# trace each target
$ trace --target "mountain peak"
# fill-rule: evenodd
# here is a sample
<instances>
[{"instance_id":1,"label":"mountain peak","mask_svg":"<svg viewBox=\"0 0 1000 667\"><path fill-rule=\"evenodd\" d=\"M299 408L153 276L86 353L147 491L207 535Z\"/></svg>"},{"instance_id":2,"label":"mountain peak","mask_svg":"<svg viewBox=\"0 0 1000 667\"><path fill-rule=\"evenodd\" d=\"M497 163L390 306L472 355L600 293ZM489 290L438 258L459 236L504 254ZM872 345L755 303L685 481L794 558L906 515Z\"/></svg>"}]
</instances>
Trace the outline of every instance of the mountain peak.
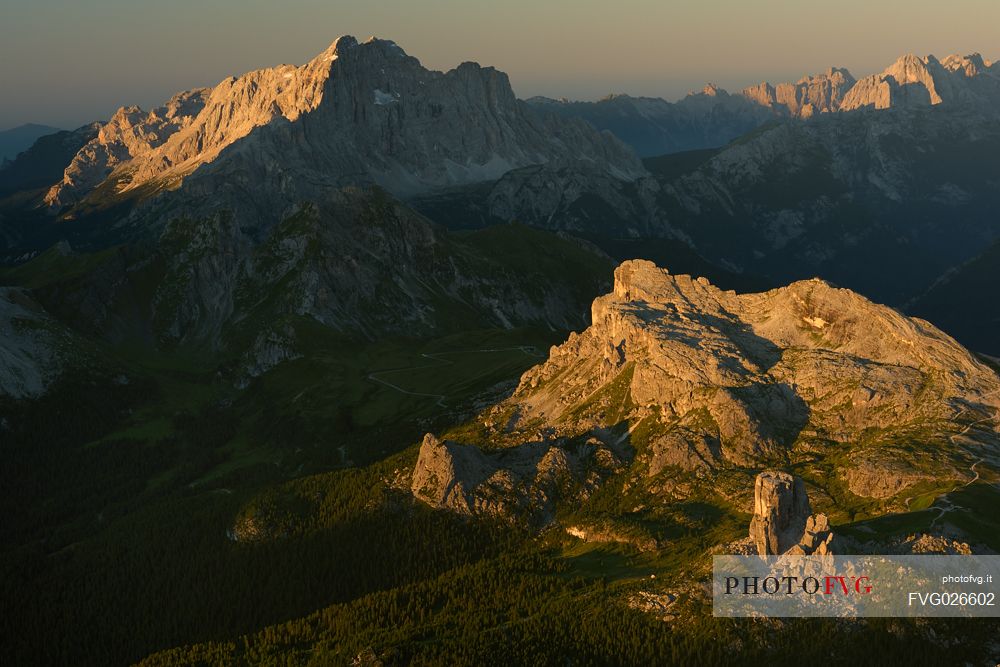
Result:
<instances>
[{"instance_id":1,"label":"mountain peak","mask_svg":"<svg viewBox=\"0 0 1000 667\"><path fill-rule=\"evenodd\" d=\"M370 48L377 48L380 53L384 56L390 58L394 57L399 58L407 57L406 53L397 43L392 40L379 38L375 36L370 36L359 46Z\"/></svg>"},{"instance_id":2,"label":"mountain peak","mask_svg":"<svg viewBox=\"0 0 1000 667\"><path fill-rule=\"evenodd\" d=\"M912 53L907 53L897 59L890 67L883 71L883 75L893 75L900 83L902 78L908 80L913 77L928 71L928 66L939 64L937 60L932 54L922 58Z\"/></svg>"},{"instance_id":3,"label":"mountain peak","mask_svg":"<svg viewBox=\"0 0 1000 667\"><path fill-rule=\"evenodd\" d=\"M823 73L803 76L795 83L780 83L775 85L765 82L745 88L742 92L743 96L773 111L779 115L806 118L818 113L827 113L837 110L843 97L856 81L847 69L831 67Z\"/></svg>"},{"instance_id":4,"label":"mountain peak","mask_svg":"<svg viewBox=\"0 0 1000 667\"><path fill-rule=\"evenodd\" d=\"M846 68L835 67L831 67L826 71L826 76L832 78L838 76L842 77L849 80L854 81L855 79L851 72Z\"/></svg>"},{"instance_id":5,"label":"mountain peak","mask_svg":"<svg viewBox=\"0 0 1000 667\"><path fill-rule=\"evenodd\" d=\"M345 34L340 36L333 41L327 51L335 52L338 50L343 50L353 48L358 46L358 41L354 36Z\"/></svg>"},{"instance_id":6,"label":"mountain peak","mask_svg":"<svg viewBox=\"0 0 1000 667\"><path fill-rule=\"evenodd\" d=\"M673 274L646 260L623 262L616 270L613 291L594 300L591 326L551 349L547 360L525 372L512 396L477 416L478 427L494 435L502 453L425 436L413 477L412 492L420 501L464 514L506 515L522 511L550 523L554 506L530 501L553 497L552 478L572 497L588 484L599 485L613 473L628 470L629 487L660 488L663 472L673 481L691 472L700 478L728 468L758 468L796 452L815 452L818 443L851 447L876 430L887 442L919 428L927 442L948 443L959 426L951 423L957 408L972 420L997 410L1000 379L956 342L926 322L910 318L852 292L812 279L761 293L741 294L719 289L703 278ZM884 499L929 476L915 467L901 475L897 452L866 448L863 465L836 471L855 496ZM505 495L502 504L487 479L510 479L518 493ZM799 519L805 525L811 512L802 493ZM590 469L580 465L580 452L599 465ZM815 516L810 526L828 526L825 517ZM588 443L585 448L566 447L573 441ZM799 542L800 534L780 551Z\"/></svg>"},{"instance_id":7,"label":"mountain peak","mask_svg":"<svg viewBox=\"0 0 1000 667\"><path fill-rule=\"evenodd\" d=\"M957 54L952 54L946 57L941 63L944 68L952 72L961 72L967 77L975 76L990 68L991 64L983 58L981 54L977 52L964 56Z\"/></svg>"},{"instance_id":8,"label":"mountain peak","mask_svg":"<svg viewBox=\"0 0 1000 667\"><path fill-rule=\"evenodd\" d=\"M342 35L335 39L329 46L309 62L312 63L330 63L336 60L345 52L358 46L356 38L350 35Z\"/></svg>"},{"instance_id":9,"label":"mountain peak","mask_svg":"<svg viewBox=\"0 0 1000 667\"><path fill-rule=\"evenodd\" d=\"M396 194L413 194L432 187L496 179L512 168L558 160L581 160L605 165L617 174L641 174L642 167L626 147L586 126L558 118L536 117L536 112L516 99L505 73L469 61L446 73L427 69L391 40L372 37L360 44L353 36L344 35L303 66L281 65L226 79L214 88L179 94L164 106L147 113L137 107L124 108L102 127L98 138L79 152L67 169L62 182L52 187L45 199L53 211L78 202L108 179L114 183L113 192L122 193L156 183L147 190L173 189L191 179L211 178L240 161L247 174L281 166L298 169L304 177L284 186L290 198L316 197L315 188L376 182ZM224 151L229 164L224 169L217 164Z\"/></svg>"}]
</instances>

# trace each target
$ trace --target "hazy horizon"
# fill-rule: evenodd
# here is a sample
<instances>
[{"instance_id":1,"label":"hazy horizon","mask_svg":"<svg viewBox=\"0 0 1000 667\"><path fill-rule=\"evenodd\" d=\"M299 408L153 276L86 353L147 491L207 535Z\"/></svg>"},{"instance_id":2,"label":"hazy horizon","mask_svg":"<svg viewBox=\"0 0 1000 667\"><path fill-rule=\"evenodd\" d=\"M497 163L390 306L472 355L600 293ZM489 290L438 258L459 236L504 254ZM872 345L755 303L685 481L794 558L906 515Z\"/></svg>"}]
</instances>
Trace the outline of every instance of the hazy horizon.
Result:
<instances>
[{"instance_id":1,"label":"hazy horizon","mask_svg":"<svg viewBox=\"0 0 1000 667\"><path fill-rule=\"evenodd\" d=\"M842 2L834 15L817 7L778 1L747 3L722 1L709 6L685 0L668 6L648 0L622 0L612 6L592 0L554 0L544 4L513 0L502 7L475 1L438 0L416 6L403 0L386 0L353 8L310 0L292 0L279 9L261 0L179 0L166 11L156 3L95 0L86 7L64 0L37 0L31 4L0 0L5 20L0 28L0 59L13 65L0 69L0 87L6 94L0 113L0 130L31 122L68 128L107 118L121 105L157 106L180 90L213 85L229 76L282 63L302 64L343 34L390 38L428 67L446 71L469 59L507 72L517 95L593 100L614 92L674 100L711 82L732 92L759 81L788 82L835 67L846 67L858 78L882 70L902 54L980 53L989 60L1000 57L993 27L1000 22L1000 4L973 0L953 3L946 12L926 3L888 1L876 7L854 0Z\"/></svg>"}]
</instances>

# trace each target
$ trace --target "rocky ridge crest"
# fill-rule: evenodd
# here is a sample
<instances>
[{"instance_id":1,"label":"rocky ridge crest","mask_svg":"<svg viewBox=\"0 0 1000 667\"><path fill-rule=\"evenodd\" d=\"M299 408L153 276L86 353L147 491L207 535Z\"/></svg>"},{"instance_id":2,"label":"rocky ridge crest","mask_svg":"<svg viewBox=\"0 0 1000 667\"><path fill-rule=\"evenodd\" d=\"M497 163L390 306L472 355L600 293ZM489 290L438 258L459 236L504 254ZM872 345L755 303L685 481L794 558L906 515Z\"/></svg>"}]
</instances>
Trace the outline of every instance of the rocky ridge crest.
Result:
<instances>
[{"instance_id":1,"label":"rocky ridge crest","mask_svg":"<svg viewBox=\"0 0 1000 667\"><path fill-rule=\"evenodd\" d=\"M363 43L345 35L303 66L282 65L228 78L213 88L193 90L175 96L165 106L148 113L134 106L121 109L79 153L46 198L54 209L76 202L105 182L118 195L140 188L172 188L194 175L203 182L191 194L205 192L233 180L243 196L263 188L294 201L316 197L325 187L377 183L398 196L438 187L495 179L512 168L559 159L591 161L626 179L642 173L642 167L628 149L610 135L602 135L584 123L537 112L515 98L505 73L467 61L446 74L426 69L392 41L373 38ZM281 176L289 170L296 171L294 180Z\"/></svg>"},{"instance_id":2,"label":"rocky ridge crest","mask_svg":"<svg viewBox=\"0 0 1000 667\"><path fill-rule=\"evenodd\" d=\"M652 440L651 475L669 464L691 469L721 464L752 465L784 451L801 436L814 436L838 442L857 441L867 429L887 430L947 419L966 409L986 415L999 404L1000 379L953 340L931 325L819 280L802 281L764 293L742 295L717 289L706 280L671 275L648 261L625 261L615 272L615 291L594 301L591 328L552 349L549 360L526 373L508 405L517 409L521 424L539 420L558 428L577 428L584 422L605 426L609 416L624 420L656 419L664 432ZM611 385L617 385L616 404L600 405L591 413L580 410Z\"/></svg>"},{"instance_id":3,"label":"rocky ridge crest","mask_svg":"<svg viewBox=\"0 0 1000 667\"><path fill-rule=\"evenodd\" d=\"M966 460L965 447L996 448L1000 439L989 421L1000 407L1000 378L948 336L926 323L819 280L802 281L764 293L738 294L716 288L704 279L671 274L648 261L632 260L617 267L613 292L593 301L591 327L551 349L548 360L527 371L511 397L477 417L492 447L513 452L522 447L564 447L584 439L611 448L628 466L631 483L666 489L677 476L711 477L725 470L768 467L793 457L843 456L846 447L859 455L831 468L858 496L886 499L923 480L952 474L960 478L959 463ZM436 489L453 489L460 476L443 468ZM821 541L829 523L817 515L808 528ZM810 514L805 501L796 513L800 538ZM449 505L447 494L416 494L433 505ZM778 493L778 478L765 496L795 495L795 486ZM770 548L786 550L793 545L780 540ZM820 542L807 542L802 550L812 552ZM960 447L954 440L958 433L965 439Z\"/></svg>"},{"instance_id":4,"label":"rocky ridge crest","mask_svg":"<svg viewBox=\"0 0 1000 667\"><path fill-rule=\"evenodd\" d=\"M847 69L840 68L831 68L826 72L812 76L805 76L795 83L782 83L775 85L764 82L741 90L743 96L764 107L771 109L778 115L785 115L797 118L807 118L819 113L829 113L839 109L846 94L857 82Z\"/></svg>"},{"instance_id":5,"label":"rocky ridge crest","mask_svg":"<svg viewBox=\"0 0 1000 667\"><path fill-rule=\"evenodd\" d=\"M912 54L904 55L882 72L861 79L845 95L839 109L845 112L862 108L886 109L893 107L935 106L943 103L958 105L996 113L1000 104L1000 72L995 65L986 62L979 53L967 56L951 55L941 61L931 55L921 58Z\"/></svg>"}]
</instances>

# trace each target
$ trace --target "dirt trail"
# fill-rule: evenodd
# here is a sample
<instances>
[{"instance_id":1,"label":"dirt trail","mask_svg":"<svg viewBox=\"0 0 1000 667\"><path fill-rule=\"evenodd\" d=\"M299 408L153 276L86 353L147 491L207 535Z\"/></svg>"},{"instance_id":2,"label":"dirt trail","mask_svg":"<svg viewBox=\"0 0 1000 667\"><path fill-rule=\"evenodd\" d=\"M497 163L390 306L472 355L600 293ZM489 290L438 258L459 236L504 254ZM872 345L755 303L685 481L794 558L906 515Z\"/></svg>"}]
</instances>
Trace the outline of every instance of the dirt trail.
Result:
<instances>
[{"instance_id":1,"label":"dirt trail","mask_svg":"<svg viewBox=\"0 0 1000 667\"><path fill-rule=\"evenodd\" d=\"M948 492L939 496L935 501L935 506L929 508L937 511L938 515L931 521L929 528L933 528L945 515L959 508L947 497L956 491L965 488L979 480L980 474L975 468L985 460L980 455L968 468L973 474L972 478ZM958 443L957 439L965 436L970 430L979 425L988 422L996 422L1000 414L1000 409L995 409L992 416L982 418L968 424L959 432L948 437L951 443L963 448L966 452L973 454L967 447ZM905 506L908 511L909 506L914 496L905 499ZM984 398L1000 393L999 390L986 395ZM959 417L963 413L958 413L955 418Z\"/></svg>"}]
</instances>

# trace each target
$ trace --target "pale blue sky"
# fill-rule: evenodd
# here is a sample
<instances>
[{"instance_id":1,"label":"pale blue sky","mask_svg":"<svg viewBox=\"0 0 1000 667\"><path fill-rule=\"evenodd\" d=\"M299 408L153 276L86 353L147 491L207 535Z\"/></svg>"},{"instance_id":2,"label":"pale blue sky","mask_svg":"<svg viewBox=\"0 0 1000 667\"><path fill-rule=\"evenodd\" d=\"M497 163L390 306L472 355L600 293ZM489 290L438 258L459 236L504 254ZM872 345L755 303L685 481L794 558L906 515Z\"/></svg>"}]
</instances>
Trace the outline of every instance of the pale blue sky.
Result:
<instances>
[{"instance_id":1,"label":"pale blue sky","mask_svg":"<svg viewBox=\"0 0 1000 667\"><path fill-rule=\"evenodd\" d=\"M341 34L390 38L431 68L448 69L467 59L508 71L517 94L592 99L613 91L675 98L710 81L732 90L760 80L788 80L832 66L847 66L857 77L880 70L904 53L982 52L988 59L1000 58L1000 3L995 0L954 0L948 3L919 0L846 0L839 2L768 0L619 0L600 2L593 0L372 0L361 2L289 0L280 3L257 0L0 0L0 129L30 121L67 127L106 117L123 104L157 105L178 90L216 83L227 76L264 66L307 61Z\"/></svg>"}]
</instances>

